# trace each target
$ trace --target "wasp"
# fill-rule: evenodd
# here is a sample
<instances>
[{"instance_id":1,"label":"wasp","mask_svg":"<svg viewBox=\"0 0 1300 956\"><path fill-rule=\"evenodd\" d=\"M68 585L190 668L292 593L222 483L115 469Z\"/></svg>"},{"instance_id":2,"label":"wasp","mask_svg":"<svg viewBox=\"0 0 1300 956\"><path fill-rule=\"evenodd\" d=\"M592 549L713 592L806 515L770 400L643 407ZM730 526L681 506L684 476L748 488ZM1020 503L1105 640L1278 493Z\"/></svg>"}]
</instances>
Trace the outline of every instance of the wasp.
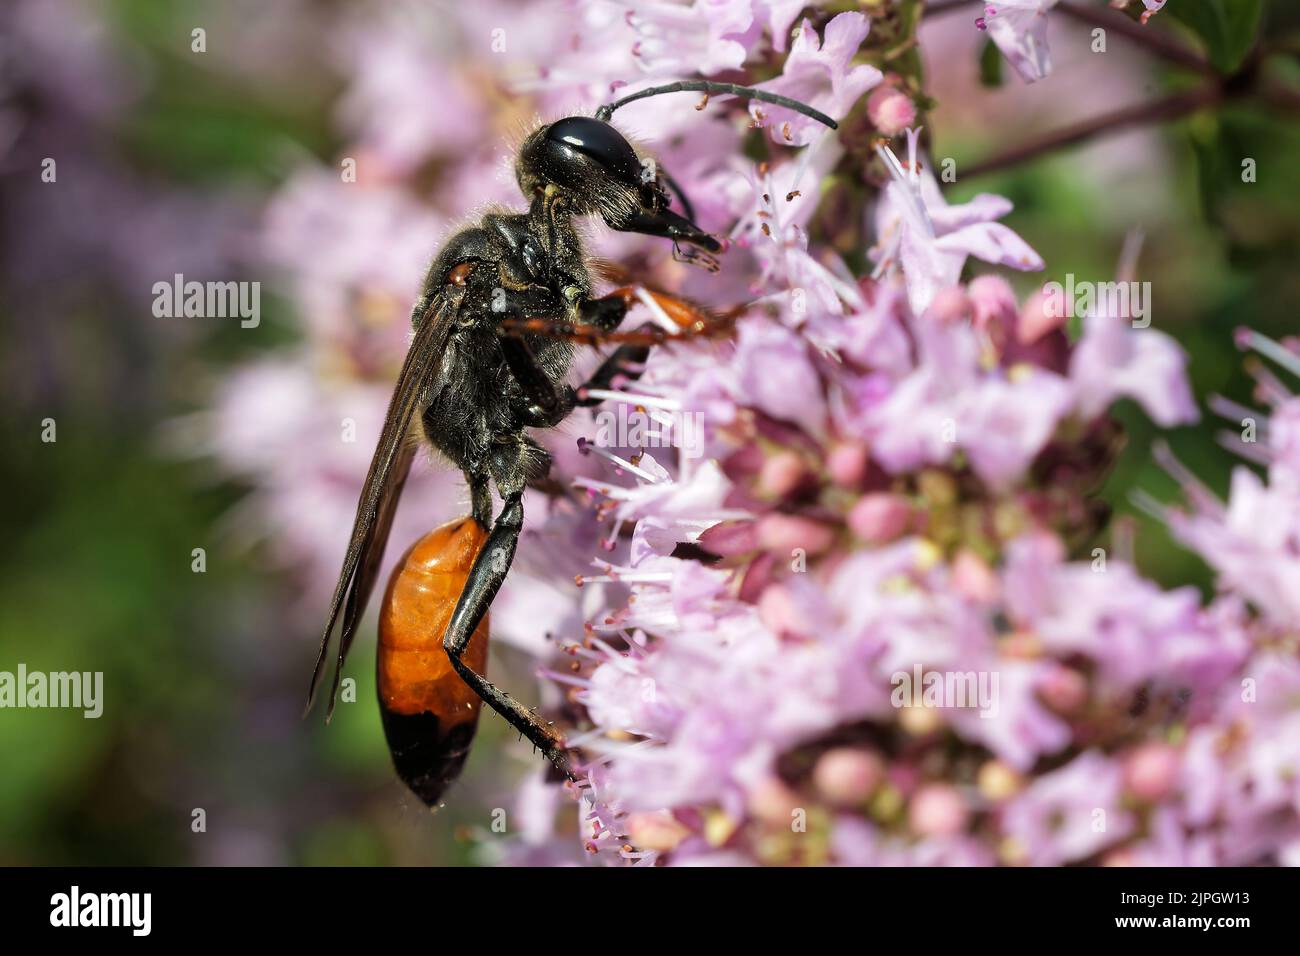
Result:
<instances>
[{"instance_id":1,"label":"wasp","mask_svg":"<svg viewBox=\"0 0 1300 956\"><path fill-rule=\"evenodd\" d=\"M646 96L689 91L754 98L799 111L834 130L836 122L808 106L768 91L709 81L685 81L635 92L586 116L571 116L537 127L522 143L515 162L516 180L530 207L523 213L491 213L449 239L433 260L411 314L414 331L363 487L344 562L331 602L309 690L309 710L322 681L332 635L342 620L328 713L332 715L343 665L376 581L398 501L421 438L464 473L470 496L470 515L432 531L407 551L390 579L380 616L377 679L383 727L397 774L415 794L432 807L458 775L472 743L482 702L486 702L571 779L577 779L562 737L550 724L486 679L488 610L511 565L523 522L523 490L547 477L551 458L526 429L554 427L579 405L597 404L586 392L609 387L618 374L635 369L662 335L616 332L636 297L628 286L598 297L575 221L597 215L609 228L669 239L678 258L714 270L723 244L694 224L688 201L665 172L643 159L609 120L616 109ZM582 388L566 383L576 345L620 342ZM680 299L654 294L687 335L707 331L711 318ZM688 215L671 210L670 186ZM492 486L503 502L492 516Z\"/></svg>"}]
</instances>

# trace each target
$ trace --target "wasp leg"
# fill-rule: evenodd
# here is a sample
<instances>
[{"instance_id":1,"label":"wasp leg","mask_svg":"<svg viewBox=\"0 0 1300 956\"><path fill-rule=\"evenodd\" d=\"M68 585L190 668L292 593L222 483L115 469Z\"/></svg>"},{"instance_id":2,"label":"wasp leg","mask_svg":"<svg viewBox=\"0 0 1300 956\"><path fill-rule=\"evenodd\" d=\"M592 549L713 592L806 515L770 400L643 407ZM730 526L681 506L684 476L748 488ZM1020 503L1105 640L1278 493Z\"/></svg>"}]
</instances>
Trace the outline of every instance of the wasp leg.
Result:
<instances>
[{"instance_id":1,"label":"wasp leg","mask_svg":"<svg viewBox=\"0 0 1300 956\"><path fill-rule=\"evenodd\" d=\"M594 390L607 390L611 388L616 377L621 375L630 381L635 381L644 371L643 366L649 355L650 346L636 344L623 344L608 355L588 380L576 390L577 397L576 404L585 408L600 404L604 399L587 397L587 392Z\"/></svg>"},{"instance_id":2,"label":"wasp leg","mask_svg":"<svg viewBox=\"0 0 1300 956\"><path fill-rule=\"evenodd\" d=\"M635 300L633 287L623 287L603 297L584 300L579 306L581 324L592 325L604 331L612 331L620 325Z\"/></svg>"},{"instance_id":3,"label":"wasp leg","mask_svg":"<svg viewBox=\"0 0 1300 956\"><path fill-rule=\"evenodd\" d=\"M513 410L519 424L528 427L552 427L564 419L573 409L576 399L574 389L566 384L557 386L541 367L527 342L521 338L502 335L498 341L512 375L520 386L527 404Z\"/></svg>"},{"instance_id":4,"label":"wasp leg","mask_svg":"<svg viewBox=\"0 0 1300 956\"><path fill-rule=\"evenodd\" d=\"M602 400L589 398L584 395L588 390L605 390L610 388L616 376L621 374L630 380L638 378L643 370L642 366L648 357L650 348L644 344L623 344L610 353L587 381L577 389L575 405L589 407L599 404ZM583 323L595 325L608 333L618 328L635 299L634 287L628 286L618 289L603 298L588 300L581 305Z\"/></svg>"},{"instance_id":5,"label":"wasp leg","mask_svg":"<svg viewBox=\"0 0 1300 956\"><path fill-rule=\"evenodd\" d=\"M487 612L510 568L523 522L522 490L527 471L536 469L541 450L531 443L522 441L498 455L498 470L498 487L505 483L503 507L483 548L474 562L443 639L443 646L453 666L464 681L488 705L544 753L551 762L571 779L576 779L561 735L550 725L467 665L462 658L472 635Z\"/></svg>"},{"instance_id":6,"label":"wasp leg","mask_svg":"<svg viewBox=\"0 0 1300 956\"><path fill-rule=\"evenodd\" d=\"M622 374L632 380L640 376L650 345L639 342L624 344L611 353L587 382L578 391L566 385L557 387L540 367L527 342L518 336L503 333L499 340L509 368L530 403L518 413L519 424L529 427L551 427L563 420L576 405L591 406L600 403L583 395L586 390L608 389L617 375ZM603 297L584 300L579 307L581 324L593 326L606 333L614 332L622 322L636 297L633 287L622 287ZM671 296L651 294L661 307L679 324L707 322L708 316L690 304ZM645 325L641 332L653 332L658 326Z\"/></svg>"},{"instance_id":7,"label":"wasp leg","mask_svg":"<svg viewBox=\"0 0 1300 956\"><path fill-rule=\"evenodd\" d=\"M465 473L469 485L471 497L471 515L485 528L490 528L492 524L492 503L489 478L484 474Z\"/></svg>"},{"instance_id":8,"label":"wasp leg","mask_svg":"<svg viewBox=\"0 0 1300 956\"><path fill-rule=\"evenodd\" d=\"M578 393L569 385L556 385L541 367L525 339L514 336L502 336L498 341L511 373L528 399L528 405L516 411L519 423L529 428L550 428L564 420L576 405L596 405L590 401L578 401ZM597 299L586 299L577 307L583 323L611 332L619 326L636 300L629 286ZM599 389L608 388L616 373L628 371L623 365L644 362L649 351L642 346L624 346L616 350L602 365L584 388Z\"/></svg>"}]
</instances>

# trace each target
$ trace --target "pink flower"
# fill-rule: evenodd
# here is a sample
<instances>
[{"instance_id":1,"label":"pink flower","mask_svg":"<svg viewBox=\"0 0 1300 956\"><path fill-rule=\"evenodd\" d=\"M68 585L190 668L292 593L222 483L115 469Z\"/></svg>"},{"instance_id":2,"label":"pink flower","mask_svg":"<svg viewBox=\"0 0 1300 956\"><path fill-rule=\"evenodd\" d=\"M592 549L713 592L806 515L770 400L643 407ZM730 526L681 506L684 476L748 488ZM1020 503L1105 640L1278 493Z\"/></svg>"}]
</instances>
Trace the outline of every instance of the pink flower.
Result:
<instances>
[{"instance_id":1,"label":"pink flower","mask_svg":"<svg viewBox=\"0 0 1300 956\"><path fill-rule=\"evenodd\" d=\"M1078 411L1086 417L1095 417L1119 397L1134 398L1155 422L1165 427L1198 421L1199 415L1185 375L1186 355L1171 337L1149 328L1133 328L1127 319L1096 312L1084 319L1084 332L1070 359L1069 376L1074 389Z\"/></svg>"},{"instance_id":2,"label":"pink flower","mask_svg":"<svg viewBox=\"0 0 1300 956\"><path fill-rule=\"evenodd\" d=\"M1058 0L996 0L985 5L983 21L990 37L1025 82L1033 82L1045 77L1051 71L1051 59L1047 41L1047 12Z\"/></svg>"},{"instance_id":3,"label":"pink flower","mask_svg":"<svg viewBox=\"0 0 1300 956\"><path fill-rule=\"evenodd\" d=\"M1211 397L1210 406L1241 430L1241 444L1235 449L1244 456L1267 464L1270 484L1300 495L1300 395L1294 394L1283 381L1264 368L1254 366L1250 371L1257 383L1256 392L1271 409L1264 414L1217 397ZM1283 344L1247 329L1240 329L1237 334L1238 346L1252 349L1273 362L1296 379L1300 379L1300 351L1294 338Z\"/></svg>"},{"instance_id":4,"label":"pink flower","mask_svg":"<svg viewBox=\"0 0 1300 956\"><path fill-rule=\"evenodd\" d=\"M1300 497L1295 490L1269 486L1254 472L1243 466L1233 470L1226 508L1197 494L1198 507L1190 514L1171 509L1163 513L1177 539L1200 554L1219 573L1222 586L1230 588L1254 603L1267 617L1280 625L1300 626Z\"/></svg>"},{"instance_id":5,"label":"pink flower","mask_svg":"<svg viewBox=\"0 0 1300 956\"><path fill-rule=\"evenodd\" d=\"M981 712L961 711L954 713L953 724L964 739L982 744L1013 768L1027 772L1039 757L1060 752L1072 739L1070 726L1040 701L1040 691L1047 669L1045 665L997 658L981 665L996 670L998 677L997 713L985 717ZM962 667L972 666L964 661Z\"/></svg>"},{"instance_id":6,"label":"pink flower","mask_svg":"<svg viewBox=\"0 0 1300 956\"><path fill-rule=\"evenodd\" d=\"M765 17L768 21L773 49L779 52L784 52L791 33L791 24L806 5L805 0L754 0L755 17Z\"/></svg>"},{"instance_id":7,"label":"pink flower","mask_svg":"<svg viewBox=\"0 0 1300 956\"><path fill-rule=\"evenodd\" d=\"M644 70L659 75L687 75L697 72L707 76L726 70L739 68L745 61L750 48L758 39L759 31L750 29L754 21L751 0L697 0L689 5L661 0L643 0L634 4L628 14L628 21L638 37L631 53Z\"/></svg>"},{"instance_id":8,"label":"pink flower","mask_svg":"<svg viewBox=\"0 0 1300 956\"><path fill-rule=\"evenodd\" d=\"M1156 13L1163 9L1168 0L1142 0L1145 9L1140 18L1141 22L1144 24Z\"/></svg>"},{"instance_id":9,"label":"pink flower","mask_svg":"<svg viewBox=\"0 0 1300 956\"><path fill-rule=\"evenodd\" d=\"M946 463L959 448L965 451L975 472L993 487L1005 487L1022 476L1072 407L1072 393L1065 379L1050 372L1022 365L1008 372L998 368L987 371L981 368L976 334L966 326L921 321L916 330L921 358L916 367L895 383L890 394L867 412L866 417L876 459L893 473L922 465Z\"/></svg>"},{"instance_id":10,"label":"pink flower","mask_svg":"<svg viewBox=\"0 0 1300 956\"><path fill-rule=\"evenodd\" d=\"M355 136L353 145L363 159L380 165L384 175L409 173L432 156L455 155L476 146L483 135L484 112L475 83L439 58L428 56L429 37L410 30L409 25L386 24L342 33L344 68L353 81L337 105L340 125ZM438 109L430 109L430 99L437 97Z\"/></svg>"},{"instance_id":11,"label":"pink flower","mask_svg":"<svg viewBox=\"0 0 1300 956\"><path fill-rule=\"evenodd\" d=\"M1083 860L1120 841L1130 833L1134 825L1132 816L1122 808L1122 770L1097 751L1088 751L1059 769L1040 777L1021 795L1013 799L1002 813L1002 829L1032 866L1050 866Z\"/></svg>"},{"instance_id":12,"label":"pink flower","mask_svg":"<svg viewBox=\"0 0 1300 956\"><path fill-rule=\"evenodd\" d=\"M1270 480L1277 484L1284 484L1292 488L1300 487L1300 396L1281 399L1270 415L1267 442L1270 465Z\"/></svg>"},{"instance_id":13,"label":"pink flower","mask_svg":"<svg viewBox=\"0 0 1300 956\"><path fill-rule=\"evenodd\" d=\"M846 305L860 305L861 297L853 283L845 278L846 269L832 259L830 267L809 254L806 227L820 200L812 186L828 173L843 156L843 150L836 139L827 138L817 142L800 161L781 164L762 173L754 167L749 178L753 196L752 206L745 208L737 232L762 264L761 284L787 294L783 318L793 327L827 314L842 315Z\"/></svg>"},{"instance_id":14,"label":"pink flower","mask_svg":"<svg viewBox=\"0 0 1300 956\"><path fill-rule=\"evenodd\" d=\"M741 326L734 364L738 388L755 406L776 419L797 424L811 435L820 436L825 432L826 408L819 378L810 360L806 343L793 332L775 323L750 320Z\"/></svg>"},{"instance_id":15,"label":"pink flower","mask_svg":"<svg viewBox=\"0 0 1300 956\"><path fill-rule=\"evenodd\" d=\"M931 172L920 165L917 150L917 130L908 132L908 162L905 167L887 145L876 147L892 178L878 204L876 214L877 243L871 254L877 265L876 276L891 270L902 270L913 312L923 314L939 290L956 285L968 256L1023 270L1043 269L1043 260L1015 232L995 221L1013 209L1009 199L982 193L967 203L951 206L945 201Z\"/></svg>"},{"instance_id":16,"label":"pink flower","mask_svg":"<svg viewBox=\"0 0 1300 956\"><path fill-rule=\"evenodd\" d=\"M1059 421L1064 418L1071 404L1071 394L1067 383L1060 376L1038 369L1023 367L1005 378L991 376L975 390L956 420L958 440L967 453L974 471L992 487L1005 487L1020 478L1052 436Z\"/></svg>"},{"instance_id":17,"label":"pink flower","mask_svg":"<svg viewBox=\"0 0 1300 956\"><path fill-rule=\"evenodd\" d=\"M843 118L863 94L881 81L882 73L870 65L849 65L869 30L869 20L861 13L840 13L826 25L824 43L806 19L786 59L782 77L757 85L763 89L789 97L809 105L837 120ZM774 141L789 145L805 145L829 131L811 118L785 108L755 100L750 102L750 113L756 123L767 126Z\"/></svg>"},{"instance_id":18,"label":"pink flower","mask_svg":"<svg viewBox=\"0 0 1300 956\"><path fill-rule=\"evenodd\" d=\"M390 383L393 370L399 367L409 334L410 305L418 291L421 276L428 263L430 241L447 230L441 218L400 186L344 182L334 170L308 165L292 175L265 209L260 253L279 270L305 323L312 332L311 347L345 349L347 361L362 374Z\"/></svg>"},{"instance_id":19,"label":"pink flower","mask_svg":"<svg viewBox=\"0 0 1300 956\"><path fill-rule=\"evenodd\" d=\"M307 585L302 610L315 615L328 596L340 549L345 549L359 488L382 423L390 390L384 386L352 383L344 387L325 388L306 362L281 359L249 364L227 379L199 422L205 434L200 444L186 451L217 455L231 472L252 482L255 489L226 521L226 531L243 547L266 540L273 563L293 571ZM409 499L397 515L388 560L393 562L404 546L459 510L456 476L418 461L407 484Z\"/></svg>"},{"instance_id":20,"label":"pink flower","mask_svg":"<svg viewBox=\"0 0 1300 956\"><path fill-rule=\"evenodd\" d=\"M1140 16L1140 22L1144 24L1154 15L1162 10L1168 0L1140 0L1145 8ZM1111 0L1111 6L1120 9L1127 7L1131 2L1131 0Z\"/></svg>"},{"instance_id":21,"label":"pink flower","mask_svg":"<svg viewBox=\"0 0 1300 956\"><path fill-rule=\"evenodd\" d=\"M918 358L914 367L898 378L879 401L867 405L863 412L874 458L891 472L901 472L927 464L940 464L949 460L956 449L958 409L962 396L975 388L979 378L978 343L968 327L921 323L916 328Z\"/></svg>"},{"instance_id":22,"label":"pink flower","mask_svg":"<svg viewBox=\"0 0 1300 956\"><path fill-rule=\"evenodd\" d=\"M1043 552L1039 541L1025 537L1011 544L1005 584L1010 617L1019 624L1030 628L1048 650L1060 656L1081 655L1097 663L1100 678L1115 692L1128 690L1147 680L1173 686L1200 689L1215 686L1239 664L1248 652L1241 634L1226 621L1216 621L1202 611L1194 588L1163 592L1120 561L1063 563Z\"/></svg>"}]
</instances>

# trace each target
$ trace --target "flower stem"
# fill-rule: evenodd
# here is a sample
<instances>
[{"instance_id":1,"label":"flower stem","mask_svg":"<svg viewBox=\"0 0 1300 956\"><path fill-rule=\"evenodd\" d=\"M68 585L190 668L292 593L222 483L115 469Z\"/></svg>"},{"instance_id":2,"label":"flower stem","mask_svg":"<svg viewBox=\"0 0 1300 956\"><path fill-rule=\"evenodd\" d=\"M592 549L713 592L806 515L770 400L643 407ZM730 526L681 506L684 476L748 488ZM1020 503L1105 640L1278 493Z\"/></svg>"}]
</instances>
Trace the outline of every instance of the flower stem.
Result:
<instances>
[{"instance_id":1,"label":"flower stem","mask_svg":"<svg viewBox=\"0 0 1300 956\"><path fill-rule=\"evenodd\" d=\"M1213 75L1215 71L1211 65L1193 50L1163 31L1138 23L1121 13L1104 8L1087 7L1071 0L1061 0L1055 9L1085 24L1116 32L1152 53L1170 62L1205 75Z\"/></svg>"},{"instance_id":2,"label":"flower stem","mask_svg":"<svg viewBox=\"0 0 1300 956\"><path fill-rule=\"evenodd\" d=\"M924 12L926 16L935 15L953 11L961 7L969 5L974 0L929 0L924 6Z\"/></svg>"},{"instance_id":3,"label":"flower stem","mask_svg":"<svg viewBox=\"0 0 1300 956\"><path fill-rule=\"evenodd\" d=\"M1075 124L1034 139L968 167L960 175L964 177L975 176L1005 168L1035 157L1088 140L1096 136L1115 132L1128 127L1175 120L1219 101L1224 94L1217 83L1182 92L1154 101L1129 107Z\"/></svg>"}]
</instances>

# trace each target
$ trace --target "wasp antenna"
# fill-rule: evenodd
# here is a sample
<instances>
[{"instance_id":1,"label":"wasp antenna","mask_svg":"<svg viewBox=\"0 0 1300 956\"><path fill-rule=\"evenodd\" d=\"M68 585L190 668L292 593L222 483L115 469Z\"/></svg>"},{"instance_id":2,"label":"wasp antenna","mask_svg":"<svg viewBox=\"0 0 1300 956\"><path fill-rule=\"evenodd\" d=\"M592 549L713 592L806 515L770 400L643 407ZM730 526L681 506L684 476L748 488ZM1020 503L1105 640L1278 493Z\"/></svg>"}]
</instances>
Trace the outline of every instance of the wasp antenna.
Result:
<instances>
[{"instance_id":1,"label":"wasp antenna","mask_svg":"<svg viewBox=\"0 0 1300 956\"><path fill-rule=\"evenodd\" d=\"M733 95L747 99L754 99L780 106L803 114L833 130L838 129L838 123L825 114L808 105L788 97L756 88L721 82L698 80L689 80L650 88L636 92L612 103L603 105L596 110L595 118L605 122L609 121L614 111L634 101L662 94L678 92L703 92L707 94Z\"/></svg>"}]
</instances>

